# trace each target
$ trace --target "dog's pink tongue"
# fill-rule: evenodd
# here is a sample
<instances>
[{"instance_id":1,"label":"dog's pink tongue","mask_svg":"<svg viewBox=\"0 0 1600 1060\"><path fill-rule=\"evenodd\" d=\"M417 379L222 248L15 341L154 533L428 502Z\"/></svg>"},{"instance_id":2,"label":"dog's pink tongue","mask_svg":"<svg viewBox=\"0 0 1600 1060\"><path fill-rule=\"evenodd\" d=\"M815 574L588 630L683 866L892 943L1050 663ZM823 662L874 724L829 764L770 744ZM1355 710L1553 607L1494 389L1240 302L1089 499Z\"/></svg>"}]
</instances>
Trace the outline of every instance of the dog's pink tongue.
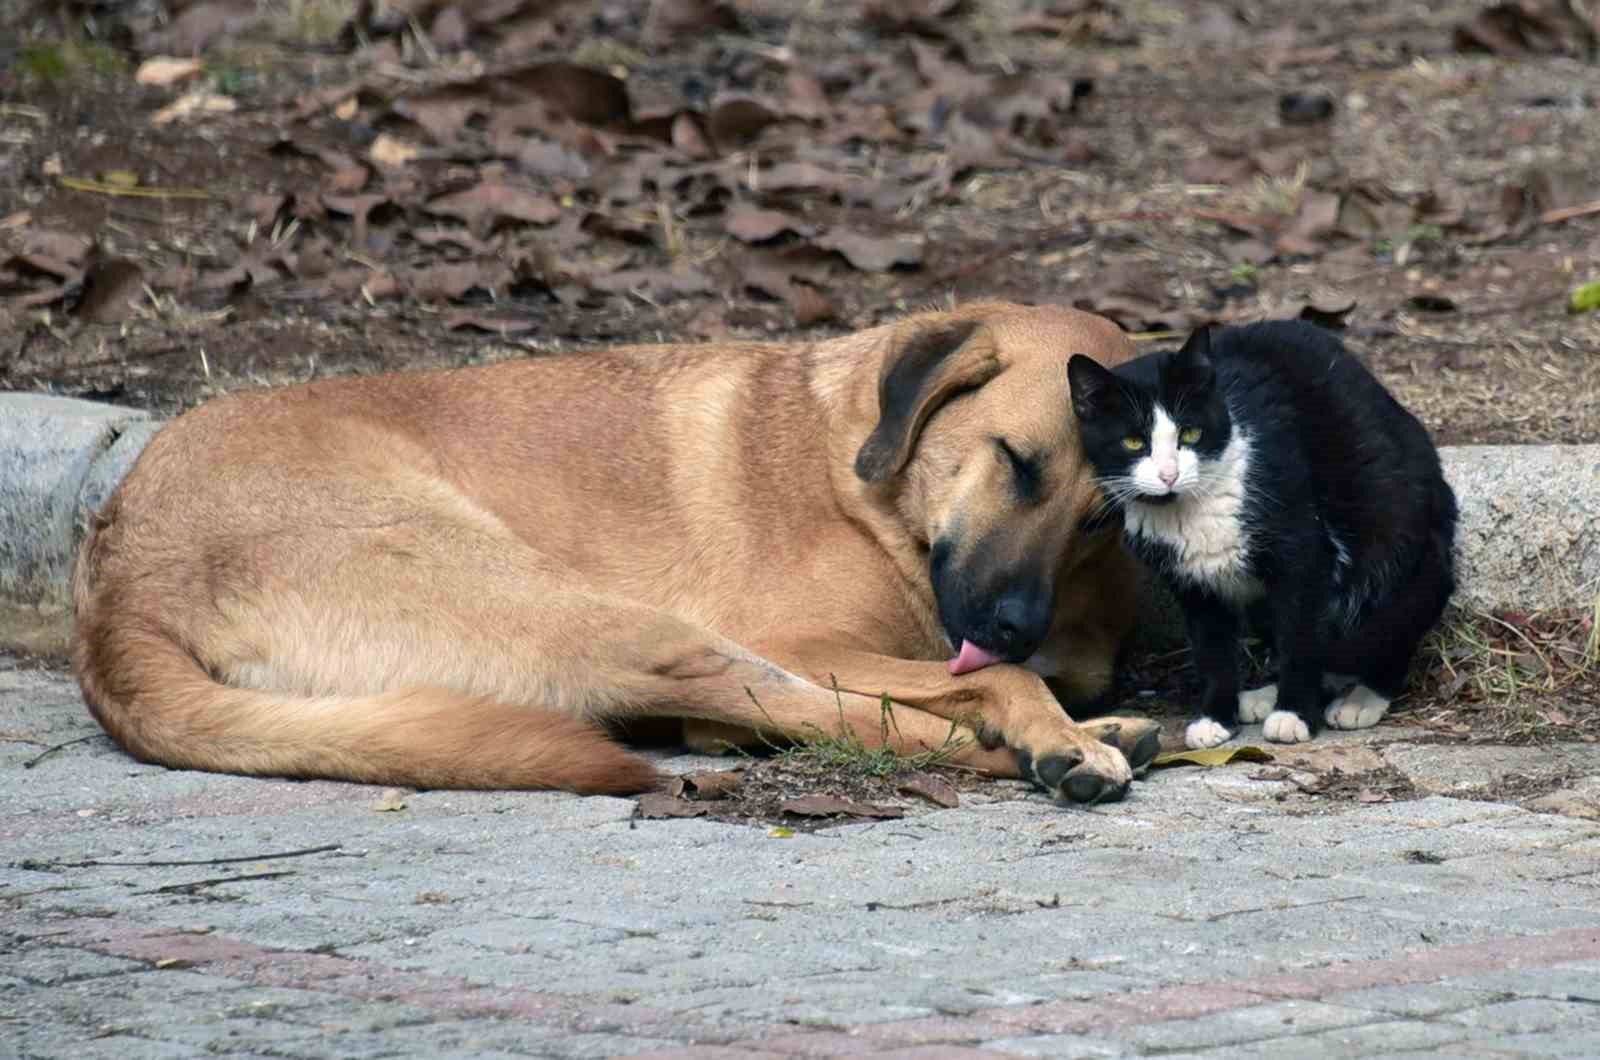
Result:
<instances>
[{"instance_id":1,"label":"dog's pink tongue","mask_svg":"<svg viewBox=\"0 0 1600 1060\"><path fill-rule=\"evenodd\" d=\"M979 670L1002 661L999 656L974 644L969 640L963 640L957 656L949 661L948 667L951 675L958 675Z\"/></svg>"}]
</instances>

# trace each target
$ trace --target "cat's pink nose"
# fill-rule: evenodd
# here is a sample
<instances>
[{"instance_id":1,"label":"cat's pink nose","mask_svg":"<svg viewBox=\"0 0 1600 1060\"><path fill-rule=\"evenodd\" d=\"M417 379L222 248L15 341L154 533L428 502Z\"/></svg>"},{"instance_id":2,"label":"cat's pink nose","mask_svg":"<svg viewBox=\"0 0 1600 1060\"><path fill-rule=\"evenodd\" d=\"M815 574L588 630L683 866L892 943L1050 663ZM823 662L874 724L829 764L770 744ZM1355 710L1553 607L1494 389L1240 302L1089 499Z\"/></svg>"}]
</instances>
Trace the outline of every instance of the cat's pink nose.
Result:
<instances>
[{"instance_id":1,"label":"cat's pink nose","mask_svg":"<svg viewBox=\"0 0 1600 1060\"><path fill-rule=\"evenodd\" d=\"M1174 485L1178 477L1178 471L1175 466L1170 468L1161 468L1158 472L1158 476L1161 482L1169 488Z\"/></svg>"}]
</instances>

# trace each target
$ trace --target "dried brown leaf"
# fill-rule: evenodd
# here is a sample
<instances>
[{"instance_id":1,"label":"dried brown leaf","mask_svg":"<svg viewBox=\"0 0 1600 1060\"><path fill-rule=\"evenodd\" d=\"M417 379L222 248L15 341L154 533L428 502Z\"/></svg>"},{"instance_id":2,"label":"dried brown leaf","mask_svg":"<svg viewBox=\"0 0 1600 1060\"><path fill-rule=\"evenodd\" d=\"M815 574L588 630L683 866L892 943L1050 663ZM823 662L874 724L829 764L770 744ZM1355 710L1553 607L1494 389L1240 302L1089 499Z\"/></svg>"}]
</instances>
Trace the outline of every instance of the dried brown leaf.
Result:
<instances>
[{"instance_id":1,"label":"dried brown leaf","mask_svg":"<svg viewBox=\"0 0 1600 1060\"><path fill-rule=\"evenodd\" d=\"M954 808L959 806L960 799L956 789L947 781L930 773L918 773L901 781L897 787L898 792L916 795L944 808Z\"/></svg>"},{"instance_id":2,"label":"dried brown leaf","mask_svg":"<svg viewBox=\"0 0 1600 1060\"><path fill-rule=\"evenodd\" d=\"M710 813L712 808L708 805L662 793L650 793L640 797L637 804L637 816L647 819L688 818L704 816Z\"/></svg>"},{"instance_id":3,"label":"dried brown leaf","mask_svg":"<svg viewBox=\"0 0 1600 1060\"><path fill-rule=\"evenodd\" d=\"M448 331L471 330L506 337L534 332L545 326L545 320L521 314L481 312L474 310L463 310L444 317L443 325Z\"/></svg>"},{"instance_id":4,"label":"dried brown leaf","mask_svg":"<svg viewBox=\"0 0 1600 1060\"><path fill-rule=\"evenodd\" d=\"M540 139L530 139L521 145L515 156L521 169L528 174L542 176L558 181L578 182L586 180L593 174L589 163L582 155L562 144Z\"/></svg>"},{"instance_id":5,"label":"dried brown leaf","mask_svg":"<svg viewBox=\"0 0 1600 1060\"><path fill-rule=\"evenodd\" d=\"M884 272L896 267L917 267L921 265L923 254L923 245L920 239L895 235L872 235L835 228L812 241L820 248L837 252L854 267L863 271Z\"/></svg>"},{"instance_id":6,"label":"dried brown leaf","mask_svg":"<svg viewBox=\"0 0 1600 1060\"><path fill-rule=\"evenodd\" d=\"M811 162L786 162L758 172L755 178L759 189L765 191L818 191L838 193L847 189L852 182L848 177Z\"/></svg>"},{"instance_id":7,"label":"dried brown leaf","mask_svg":"<svg viewBox=\"0 0 1600 1060\"><path fill-rule=\"evenodd\" d=\"M448 6L437 12L428 30L428 36L432 44L442 52L450 52L462 50L468 42L470 32L467 19L459 6Z\"/></svg>"},{"instance_id":8,"label":"dried brown leaf","mask_svg":"<svg viewBox=\"0 0 1600 1060\"><path fill-rule=\"evenodd\" d=\"M625 126L631 118L631 105L624 81L607 72L564 61L538 63L485 78L498 99L511 100L539 99L552 108L553 112L577 121L596 126Z\"/></svg>"},{"instance_id":9,"label":"dried brown leaf","mask_svg":"<svg viewBox=\"0 0 1600 1060\"><path fill-rule=\"evenodd\" d=\"M679 38L696 36L709 32L727 32L737 30L739 26L738 14L730 5L719 0L656 0L651 4L646 26L646 39L658 44L666 43Z\"/></svg>"},{"instance_id":10,"label":"dried brown leaf","mask_svg":"<svg viewBox=\"0 0 1600 1060\"><path fill-rule=\"evenodd\" d=\"M119 258L103 258L94 262L86 271L83 280L83 294L75 309L77 315L93 323L105 324L116 323L129 319L133 315L135 303L143 298L143 272L135 262Z\"/></svg>"},{"instance_id":11,"label":"dried brown leaf","mask_svg":"<svg viewBox=\"0 0 1600 1060\"><path fill-rule=\"evenodd\" d=\"M423 301L456 300L475 290L490 293L508 283L510 279L509 269L493 263L463 262L432 265L413 269L405 277L405 282L413 296Z\"/></svg>"},{"instance_id":12,"label":"dried brown leaf","mask_svg":"<svg viewBox=\"0 0 1600 1060\"><path fill-rule=\"evenodd\" d=\"M684 266L669 269L647 268L621 270L590 278L589 283L594 289L610 293L632 293L644 296L652 300L661 300L709 292L714 289L711 280L699 270Z\"/></svg>"},{"instance_id":13,"label":"dried brown leaf","mask_svg":"<svg viewBox=\"0 0 1600 1060\"><path fill-rule=\"evenodd\" d=\"M730 151L746 146L756 139L764 129L781 119L779 114L753 99L743 98L731 98L721 102L712 108L707 119L707 130L713 143L722 151Z\"/></svg>"},{"instance_id":14,"label":"dried brown leaf","mask_svg":"<svg viewBox=\"0 0 1600 1060\"><path fill-rule=\"evenodd\" d=\"M164 87L198 75L202 69L202 63L196 58L177 58L166 56L155 56L142 61L135 73L135 80L138 84L151 86Z\"/></svg>"},{"instance_id":15,"label":"dried brown leaf","mask_svg":"<svg viewBox=\"0 0 1600 1060\"><path fill-rule=\"evenodd\" d=\"M202 0L185 8L159 31L144 36L140 41L140 52L184 56L198 55L220 40L237 38L263 19L264 14L252 0Z\"/></svg>"},{"instance_id":16,"label":"dried brown leaf","mask_svg":"<svg viewBox=\"0 0 1600 1060\"><path fill-rule=\"evenodd\" d=\"M726 798L737 789L744 779L743 769L734 770L700 771L685 774L678 779L682 784L684 792L688 797L704 801Z\"/></svg>"},{"instance_id":17,"label":"dried brown leaf","mask_svg":"<svg viewBox=\"0 0 1600 1060\"><path fill-rule=\"evenodd\" d=\"M400 167L414 160L420 154L418 146L387 133L381 133L373 139L368 151L368 157L376 164L386 167Z\"/></svg>"},{"instance_id":18,"label":"dried brown leaf","mask_svg":"<svg viewBox=\"0 0 1600 1060\"><path fill-rule=\"evenodd\" d=\"M1298 213L1293 220L1277 237L1274 247L1281 254L1315 255L1324 249L1324 239L1338 228L1341 197L1331 192L1309 192L1303 196Z\"/></svg>"},{"instance_id":19,"label":"dried brown leaf","mask_svg":"<svg viewBox=\"0 0 1600 1060\"><path fill-rule=\"evenodd\" d=\"M878 819L896 819L904 816L904 808L860 803L836 796L822 795L812 795L788 799L779 804L779 812L798 816L817 817L847 816Z\"/></svg>"},{"instance_id":20,"label":"dried brown leaf","mask_svg":"<svg viewBox=\"0 0 1600 1060\"><path fill-rule=\"evenodd\" d=\"M741 204L730 209L724 219L724 230L745 243L760 243L777 238L785 233L808 236L815 232L813 228L798 217L782 211L761 209Z\"/></svg>"},{"instance_id":21,"label":"dried brown leaf","mask_svg":"<svg viewBox=\"0 0 1600 1060\"><path fill-rule=\"evenodd\" d=\"M396 788L389 788L380 793L378 798L372 805L372 809L377 812L397 812L406 808L406 791Z\"/></svg>"},{"instance_id":22,"label":"dried brown leaf","mask_svg":"<svg viewBox=\"0 0 1600 1060\"><path fill-rule=\"evenodd\" d=\"M551 224L561 218L561 209L550 197L527 187L492 181L484 181L471 188L438 196L427 203L423 209L429 214L452 217L462 220L479 236L486 236L504 221L519 221L539 225Z\"/></svg>"},{"instance_id":23,"label":"dried brown leaf","mask_svg":"<svg viewBox=\"0 0 1600 1060\"><path fill-rule=\"evenodd\" d=\"M1457 24L1453 31L1453 44L1461 52L1484 51L1503 56L1558 55L1593 58L1597 47L1597 28L1577 14L1568 0L1515 0L1490 5L1469 19Z\"/></svg>"},{"instance_id":24,"label":"dried brown leaf","mask_svg":"<svg viewBox=\"0 0 1600 1060\"><path fill-rule=\"evenodd\" d=\"M962 8L962 0L868 0L861 13L864 21L881 32L892 34L914 33L937 38L947 38L954 27L943 22Z\"/></svg>"}]
</instances>

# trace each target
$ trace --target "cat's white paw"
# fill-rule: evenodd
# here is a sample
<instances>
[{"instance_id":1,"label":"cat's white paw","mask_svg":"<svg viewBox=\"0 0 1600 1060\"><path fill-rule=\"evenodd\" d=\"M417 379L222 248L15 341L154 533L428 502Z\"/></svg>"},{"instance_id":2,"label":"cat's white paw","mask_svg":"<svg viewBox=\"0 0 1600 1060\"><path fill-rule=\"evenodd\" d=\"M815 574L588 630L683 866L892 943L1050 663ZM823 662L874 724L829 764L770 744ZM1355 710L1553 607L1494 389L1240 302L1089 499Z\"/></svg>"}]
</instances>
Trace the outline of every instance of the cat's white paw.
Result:
<instances>
[{"instance_id":1,"label":"cat's white paw","mask_svg":"<svg viewBox=\"0 0 1600 1060\"><path fill-rule=\"evenodd\" d=\"M1217 746L1233 738L1234 733L1223 725L1208 717L1201 717L1190 723L1185 730L1185 744L1190 749L1203 749Z\"/></svg>"},{"instance_id":2,"label":"cat's white paw","mask_svg":"<svg viewBox=\"0 0 1600 1060\"><path fill-rule=\"evenodd\" d=\"M1311 735L1308 725L1296 714L1289 711L1274 711L1263 722L1263 737L1272 742L1289 744L1310 741Z\"/></svg>"},{"instance_id":3,"label":"cat's white paw","mask_svg":"<svg viewBox=\"0 0 1600 1060\"><path fill-rule=\"evenodd\" d=\"M1276 683L1240 693L1238 699L1238 714L1241 722L1254 723L1261 721L1272 713L1276 703L1278 691Z\"/></svg>"},{"instance_id":4,"label":"cat's white paw","mask_svg":"<svg viewBox=\"0 0 1600 1060\"><path fill-rule=\"evenodd\" d=\"M1325 717L1331 727L1344 730L1364 729L1374 726L1385 716L1391 701L1361 684L1357 685L1327 707Z\"/></svg>"}]
</instances>

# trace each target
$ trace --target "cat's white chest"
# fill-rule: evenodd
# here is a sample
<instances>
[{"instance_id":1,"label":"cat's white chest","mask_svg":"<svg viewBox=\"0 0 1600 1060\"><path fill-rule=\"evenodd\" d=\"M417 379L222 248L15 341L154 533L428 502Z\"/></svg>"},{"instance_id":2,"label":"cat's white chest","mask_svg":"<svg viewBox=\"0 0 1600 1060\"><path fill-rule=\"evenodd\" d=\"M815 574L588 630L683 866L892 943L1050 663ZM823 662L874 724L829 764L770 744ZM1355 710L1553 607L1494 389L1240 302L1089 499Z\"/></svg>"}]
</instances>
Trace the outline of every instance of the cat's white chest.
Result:
<instances>
[{"instance_id":1,"label":"cat's white chest","mask_svg":"<svg viewBox=\"0 0 1600 1060\"><path fill-rule=\"evenodd\" d=\"M1239 431L1216 460L1201 467L1198 481L1168 505L1156 505L1133 502L1126 507L1125 528L1129 536L1159 546L1170 558L1169 575L1200 584L1222 596L1242 603L1262 595L1262 585L1249 573L1250 530L1246 522L1245 493L1250 457L1250 439Z\"/></svg>"}]
</instances>

